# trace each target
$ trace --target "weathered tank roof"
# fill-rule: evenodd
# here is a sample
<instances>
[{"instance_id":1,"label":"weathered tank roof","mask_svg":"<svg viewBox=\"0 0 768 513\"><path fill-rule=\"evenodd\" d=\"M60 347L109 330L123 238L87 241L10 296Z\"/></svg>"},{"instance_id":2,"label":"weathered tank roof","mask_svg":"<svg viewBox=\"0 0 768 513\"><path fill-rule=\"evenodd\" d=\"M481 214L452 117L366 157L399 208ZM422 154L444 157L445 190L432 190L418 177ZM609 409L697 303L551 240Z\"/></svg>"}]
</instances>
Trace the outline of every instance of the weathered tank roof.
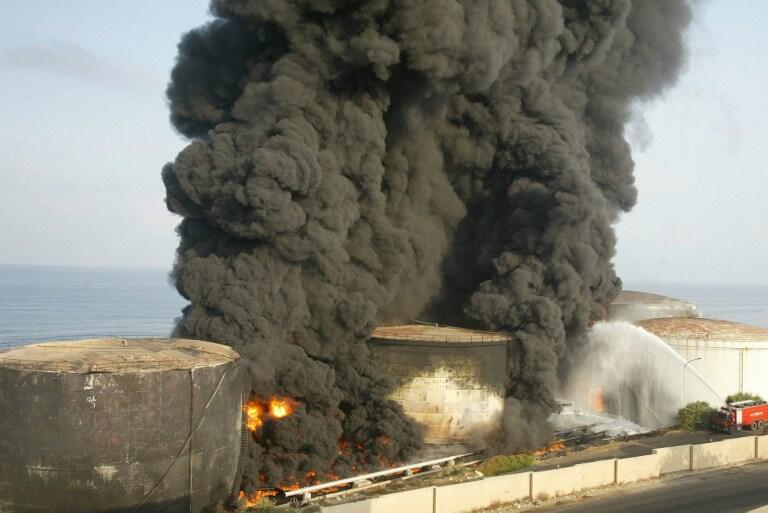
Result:
<instances>
[{"instance_id":1,"label":"weathered tank roof","mask_svg":"<svg viewBox=\"0 0 768 513\"><path fill-rule=\"evenodd\" d=\"M660 337L697 339L720 340L753 340L768 341L768 328L759 327L730 321L702 318L674 317L643 320L635 324Z\"/></svg>"},{"instance_id":2,"label":"weathered tank roof","mask_svg":"<svg viewBox=\"0 0 768 513\"><path fill-rule=\"evenodd\" d=\"M135 372L179 369L183 370L224 364L238 359L239 355L231 347L213 343L187 339L145 338L101 338L70 341L44 342L21 346L0 352L0 367L46 372L78 373L99 372Z\"/></svg>"},{"instance_id":3,"label":"weathered tank roof","mask_svg":"<svg viewBox=\"0 0 768 513\"><path fill-rule=\"evenodd\" d=\"M495 342L507 342L511 337L506 333L474 330L456 327L422 324L406 325L390 326L376 328L372 335L372 339L389 340L416 341L423 342L460 343Z\"/></svg>"}]
</instances>

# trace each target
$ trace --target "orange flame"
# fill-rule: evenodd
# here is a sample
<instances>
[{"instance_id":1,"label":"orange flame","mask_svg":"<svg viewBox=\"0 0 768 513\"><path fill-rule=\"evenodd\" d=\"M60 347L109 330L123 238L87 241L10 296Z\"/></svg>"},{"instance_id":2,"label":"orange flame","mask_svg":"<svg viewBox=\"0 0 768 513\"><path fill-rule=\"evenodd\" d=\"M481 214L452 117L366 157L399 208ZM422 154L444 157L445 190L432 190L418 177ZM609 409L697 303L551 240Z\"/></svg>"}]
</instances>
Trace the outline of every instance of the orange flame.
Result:
<instances>
[{"instance_id":1,"label":"orange flame","mask_svg":"<svg viewBox=\"0 0 768 513\"><path fill-rule=\"evenodd\" d=\"M289 416L295 412L298 402L289 398L271 397L268 401L252 397L244 406L248 421L248 429L255 435L267 419L279 419ZM279 491L289 491L298 489L304 486L341 479L341 476L330 469L322 471L310 470L303 475L301 479L294 476L287 479L287 484L279 484L274 488L257 490L250 493L240 491L240 498L248 508L258 506L263 499L278 495ZM341 440L338 444L337 454L351 459L362 466L351 463L352 472L356 472L368 463L365 458L366 447L363 443ZM394 467L398 463L383 456L378 456L378 463L379 467ZM342 490L348 489L351 485L342 485L324 489L324 493L331 493ZM391 439L383 435L376 438L377 442L385 446L391 444ZM270 479L263 473L259 473L259 479L260 483L267 483Z\"/></svg>"},{"instance_id":2,"label":"orange flame","mask_svg":"<svg viewBox=\"0 0 768 513\"><path fill-rule=\"evenodd\" d=\"M273 397L269 402L269 412L272 417L277 418L283 418L292 414L294 410L293 406L289 400L285 399L281 399Z\"/></svg>"},{"instance_id":3,"label":"orange flame","mask_svg":"<svg viewBox=\"0 0 768 513\"><path fill-rule=\"evenodd\" d=\"M257 433L264 423L265 418L280 419L287 417L294 413L298 403L291 398L275 397L265 400L252 396L243 406L243 410L246 415L246 426L251 433Z\"/></svg>"},{"instance_id":4,"label":"orange flame","mask_svg":"<svg viewBox=\"0 0 768 513\"><path fill-rule=\"evenodd\" d=\"M597 386L592 388L589 395L589 404L591 411L599 413L604 412L605 408L604 401L604 397L603 390L602 386Z\"/></svg>"},{"instance_id":5,"label":"orange flame","mask_svg":"<svg viewBox=\"0 0 768 513\"><path fill-rule=\"evenodd\" d=\"M250 508L258 506L264 498L277 496L280 491L290 491L298 489L304 486L318 484L322 482L318 477L318 472L311 470L304 475L306 484L302 485L294 478L292 478L293 483L280 485L275 488L257 490L247 495L242 489L239 494L240 499L244 501L244 505ZM339 475L329 471L324 473L325 480L334 480L341 479ZM260 473L259 478L261 482L267 482L266 474ZM326 489L327 493L342 489L342 487Z\"/></svg>"},{"instance_id":6,"label":"orange flame","mask_svg":"<svg viewBox=\"0 0 768 513\"><path fill-rule=\"evenodd\" d=\"M394 468L398 466L398 463L393 460L382 455L381 454L378 458L378 463L379 467L384 468Z\"/></svg>"},{"instance_id":7,"label":"orange flame","mask_svg":"<svg viewBox=\"0 0 768 513\"><path fill-rule=\"evenodd\" d=\"M563 442L554 442L545 447L533 450L530 454L535 457L540 457L548 454L557 453L564 451L566 446Z\"/></svg>"},{"instance_id":8,"label":"orange flame","mask_svg":"<svg viewBox=\"0 0 768 513\"><path fill-rule=\"evenodd\" d=\"M278 494L277 490L259 490L247 495L242 489L239 494L240 499L244 501L246 507L254 507L259 505L263 498L274 496Z\"/></svg>"},{"instance_id":9,"label":"orange flame","mask_svg":"<svg viewBox=\"0 0 768 513\"><path fill-rule=\"evenodd\" d=\"M246 424L249 431L254 432L258 430L263 425L263 421L262 417L263 413L263 409L259 403L252 401L248 401L244 406L244 410L246 414Z\"/></svg>"}]
</instances>

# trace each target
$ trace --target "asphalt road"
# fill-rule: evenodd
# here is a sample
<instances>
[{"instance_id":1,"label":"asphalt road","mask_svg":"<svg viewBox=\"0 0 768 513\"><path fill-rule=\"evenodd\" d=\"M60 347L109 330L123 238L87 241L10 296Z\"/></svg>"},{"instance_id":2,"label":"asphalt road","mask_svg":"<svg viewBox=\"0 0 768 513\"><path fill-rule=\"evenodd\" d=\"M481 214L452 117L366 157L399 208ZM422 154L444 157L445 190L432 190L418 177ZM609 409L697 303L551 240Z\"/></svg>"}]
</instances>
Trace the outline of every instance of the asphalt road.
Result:
<instances>
[{"instance_id":1,"label":"asphalt road","mask_svg":"<svg viewBox=\"0 0 768 513\"><path fill-rule=\"evenodd\" d=\"M743 513L753 511L768 505L768 463L760 463L714 471L689 474L638 487L620 488L603 496L587 498L565 505L537 508L536 512L571 513L648 513L663 512L686 513Z\"/></svg>"}]
</instances>

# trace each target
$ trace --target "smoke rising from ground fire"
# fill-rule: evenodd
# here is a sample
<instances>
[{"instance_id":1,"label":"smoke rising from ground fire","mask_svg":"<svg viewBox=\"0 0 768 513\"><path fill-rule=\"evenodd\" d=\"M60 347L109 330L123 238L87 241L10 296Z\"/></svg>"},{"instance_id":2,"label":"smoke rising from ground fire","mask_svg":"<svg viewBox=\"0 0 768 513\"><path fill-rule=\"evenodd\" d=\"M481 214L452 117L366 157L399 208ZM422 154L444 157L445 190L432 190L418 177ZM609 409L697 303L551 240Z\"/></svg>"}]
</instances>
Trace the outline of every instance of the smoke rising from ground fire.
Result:
<instances>
[{"instance_id":1,"label":"smoke rising from ground fire","mask_svg":"<svg viewBox=\"0 0 768 513\"><path fill-rule=\"evenodd\" d=\"M422 318L510 331L516 337L510 356L505 430L491 444L500 451L540 443L549 435L546 419L553 409L559 359L617 292L619 283L611 263L616 242L611 224L636 202L632 158L622 132L633 100L651 98L674 80L684 57L682 34L692 15L683 0L574 0L212 0L213 22L183 36L168 92L173 124L192 141L163 172L169 210L183 217L174 275L179 292L190 301L177 327L178 334L229 343L249 359L254 394L293 397L299 405L293 415L264 425L258 443L253 443L245 486L296 479L310 471L348 472L354 466L375 465L380 457L406 460L420 446L418 430L387 397L390 385L369 360L364 341L376 325ZM339 441L361 447L355 454L339 450Z\"/></svg>"}]
</instances>

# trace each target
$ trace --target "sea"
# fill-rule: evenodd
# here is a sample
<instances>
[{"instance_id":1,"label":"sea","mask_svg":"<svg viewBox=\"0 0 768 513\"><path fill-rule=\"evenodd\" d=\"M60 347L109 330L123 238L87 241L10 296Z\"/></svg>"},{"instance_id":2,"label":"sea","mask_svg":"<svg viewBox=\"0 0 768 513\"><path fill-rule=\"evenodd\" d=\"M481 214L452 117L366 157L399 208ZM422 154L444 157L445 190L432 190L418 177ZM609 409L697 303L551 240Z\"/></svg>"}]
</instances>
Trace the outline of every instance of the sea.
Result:
<instances>
[{"instance_id":1,"label":"sea","mask_svg":"<svg viewBox=\"0 0 768 513\"><path fill-rule=\"evenodd\" d=\"M0 265L0 344L7 345L43 341L113 335L132 336L169 336L182 309L187 303L172 286L168 270L148 269L126 269L83 267L59 267L12 265Z\"/></svg>"},{"instance_id":2,"label":"sea","mask_svg":"<svg viewBox=\"0 0 768 513\"><path fill-rule=\"evenodd\" d=\"M625 289L659 294L688 301L697 305L699 312L705 317L715 319L728 320L768 328L768 286L764 285L697 284L683 283L653 282L640 282L624 281Z\"/></svg>"},{"instance_id":3,"label":"sea","mask_svg":"<svg viewBox=\"0 0 768 513\"><path fill-rule=\"evenodd\" d=\"M169 336L182 309L187 303L173 287L167 270L151 269L126 269L83 267L59 267L12 265L0 265L0 344L13 345L39 341L113 335L120 336ZM625 288L661 294L696 303L706 317L730 320L759 326L768 327L768 286L719 285L649 282L625 282Z\"/></svg>"}]
</instances>

